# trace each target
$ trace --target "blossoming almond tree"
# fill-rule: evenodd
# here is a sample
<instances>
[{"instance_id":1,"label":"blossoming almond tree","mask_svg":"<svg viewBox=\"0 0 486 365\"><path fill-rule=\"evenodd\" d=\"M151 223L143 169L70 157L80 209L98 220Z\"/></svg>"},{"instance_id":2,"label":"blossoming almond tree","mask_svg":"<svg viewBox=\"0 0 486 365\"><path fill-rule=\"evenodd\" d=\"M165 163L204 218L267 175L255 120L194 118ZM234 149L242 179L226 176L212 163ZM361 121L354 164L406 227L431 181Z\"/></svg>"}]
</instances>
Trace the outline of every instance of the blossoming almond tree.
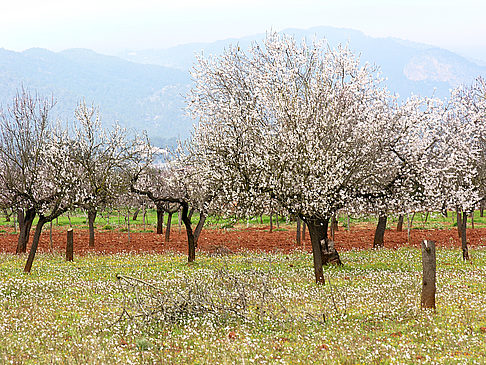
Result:
<instances>
[{"instance_id":1,"label":"blossoming almond tree","mask_svg":"<svg viewBox=\"0 0 486 365\"><path fill-rule=\"evenodd\" d=\"M55 103L52 98L42 98L36 95L32 95L29 91L23 89L18 91L11 104L6 107L0 114L0 176L3 195L18 212L18 218L20 230L16 253L25 253L29 239L31 227L36 215L36 210L22 192L35 190L42 180L40 173L43 162L40 154L49 136L50 123L49 114Z\"/></svg>"},{"instance_id":2,"label":"blossoming almond tree","mask_svg":"<svg viewBox=\"0 0 486 365\"><path fill-rule=\"evenodd\" d=\"M462 211L462 229L460 230L462 243L463 259L468 261L469 257L467 246L466 225L467 217L475 208L485 196L486 146L486 83L479 77L471 86L467 87L462 86L452 90L450 100L446 110L444 119L445 131L442 142L444 156L442 164L437 167L441 169L441 189L445 194L447 208L456 209L459 217ZM458 230L461 223L458 219Z\"/></svg>"},{"instance_id":3,"label":"blossoming almond tree","mask_svg":"<svg viewBox=\"0 0 486 365\"><path fill-rule=\"evenodd\" d=\"M81 180L87 192L87 196L80 206L87 211L89 230L89 246L94 248L95 240L94 224L98 211L106 208L122 194L129 193L129 181L126 177L126 171L130 169L132 164L137 164L141 161L145 161L150 149L150 145L147 139L136 136L132 139L128 138L127 131L116 125L109 129L102 128L100 114L96 108L87 106L85 102L80 102L75 111L75 115L77 122L74 126L74 137L72 149L76 149L75 157L83 175Z\"/></svg>"},{"instance_id":4,"label":"blossoming almond tree","mask_svg":"<svg viewBox=\"0 0 486 365\"><path fill-rule=\"evenodd\" d=\"M50 135L40 152L40 156L42 163L40 167L39 176L41 180L36 184L32 190L25 190L20 185L17 191L25 200L30 206L34 208L39 218L36 227L32 244L24 270L26 272L30 272L37 249L43 226L47 223L52 221L69 210L78 207L88 197L88 192L82 183L82 179L83 175L82 168L77 162L76 149L73 148L73 142L68 136L67 130L58 127L50 129Z\"/></svg>"},{"instance_id":5,"label":"blossoming almond tree","mask_svg":"<svg viewBox=\"0 0 486 365\"><path fill-rule=\"evenodd\" d=\"M78 206L88 197L88 192L83 184L83 166L79 164L78 149L75 142L69 135L67 129L62 127L58 124L54 125L49 118L49 112L53 105L52 101L34 96L24 90L16 96L8 114L3 114L0 126L1 130L0 147L2 170L1 175L2 183L15 203L25 209L24 226L19 236L19 246L26 246L32 221L37 214L38 219L32 244L24 270L29 273L34 260L43 226L68 210Z\"/></svg>"},{"instance_id":6,"label":"blossoming almond tree","mask_svg":"<svg viewBox=\"0 0 486 365\"><path fill-rule=\"evenodd\" d=\"M420 210L429 209L436 210L442 197L437 195L437 191L431 188L431 181L436 181L437 175L431 176L429 167L438 164L440 159L443 155L440 145L442 131L443 104L440 100L436 99L413 96L400 104L390 108L389 124L392 131L385 148L390 157L382 173L374 183L382 187L382 193L378 195L374 199L359 205L364 211L357 211L355 202L350 202L349 210L362 214L376 212L379 217L373 244L374 248L383 247L387 216L390 213L406 214ZM425 185L429 186L429 195L427 195Z\"/></svg>"},{"instance_id":7,"label":"blossoming almond tree","mask_svg":"<svg viewBox=\"0 0 486 365\"><path fill-rule=\"evenodd\" d=\"M181 209L181 217L185 227L188 241L188 261L191 262L195 260L195 250L199 236L201 232L206 219L207 215L211 208L212 193L210 188L208 188L207 181L200 180L197 172L187 166L179 160L175 160L166 163L161 166L152 166L140 169L136 174L133 174L131 182L131 191L146 196L159 208L169 211L177 211L179 206ZM192 226L191 218L193 209L199 211L199 220L194 230Z\"/></svg>"},{"instance_id":8,"label":"blossoming almond tree","mask_svg":"<svg viewBox=\"0 0 486 365\"><path fill-rule=\"evenodd\" d=\"M324 41L298 44L293 38L271 33L261 45L255 43L247 53L236 47L229 47L220 57L200 58L192 73L195 83L188 98L189 107L194 117L200 120L193 137L191 151L194 168L203 173L215 191L215 199L223 206L233 203L240 211L253 209L254 203L270 198L276 201L292 215L298 215L306 222L311 238L316 282L324 283L322 265L332 261L341 262L328 237L328 223L333 214L346 205L348 201L380 193L380 188L371 182L385 170L390 156L384 152L389 135L388 112L388 92L380 86L379 74L367 64L362 65L347 47L330 48Z\"/></svg>"}]
</instances>

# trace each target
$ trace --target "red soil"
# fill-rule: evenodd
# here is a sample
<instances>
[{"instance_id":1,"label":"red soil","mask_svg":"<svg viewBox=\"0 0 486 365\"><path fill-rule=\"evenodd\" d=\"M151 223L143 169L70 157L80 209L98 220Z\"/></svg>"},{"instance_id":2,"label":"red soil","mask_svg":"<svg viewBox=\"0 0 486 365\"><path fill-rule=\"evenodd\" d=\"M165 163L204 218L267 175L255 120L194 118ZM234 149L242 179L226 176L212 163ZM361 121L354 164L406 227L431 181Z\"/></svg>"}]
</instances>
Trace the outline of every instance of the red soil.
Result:
<instances>
[{"instance_id":1,"label":"red soil","mask_svg":"<svg viewBox=\"0 0 486 365\"><path fill-rule=\"evenodd\" d=\"M267 227L261 227L237 230L204 229L199 240L198 250L209 252L214 251L218 248L224 247L234 252L247 250L272 252L276 251L287 253L298 248L311 251L309 236L307 232L303 246L296 246L296 234L294 226L285 231L275 231L270 233ZM164 243L164 235L158 235L154 233L130 233L130 243L126 232L108 231L101 230L96 232L96 248L88 248L88 229L77 228L74 233L74 246L75 254L96 253L141 252L154 252L159 253L169 251L187 253L187 243L185 231L179 231L177 227L172 229L170 243ZM335 233L335 246L338 251L344 251L352 249L368 249L372 247L374 228L355 228L348 231L341 229ZM443 230L411 230L411 246L419 246L422 239L434 240L439 247L460 247L460 243L456 229ZM387 230L385 234L385 247L394 249L407 245L407 232L397 232L393 230ZM486 246L486 227L467 230L468 243L470 247ZM15 253L18 235L10 233L0 233L0 252ZM60 228L53 231L53 245L54 251L65 251L66 233L65 229ZM49 233L47 229L41 236L38 252L45 252L49 250Z\"/></svg>"}]
</instances>

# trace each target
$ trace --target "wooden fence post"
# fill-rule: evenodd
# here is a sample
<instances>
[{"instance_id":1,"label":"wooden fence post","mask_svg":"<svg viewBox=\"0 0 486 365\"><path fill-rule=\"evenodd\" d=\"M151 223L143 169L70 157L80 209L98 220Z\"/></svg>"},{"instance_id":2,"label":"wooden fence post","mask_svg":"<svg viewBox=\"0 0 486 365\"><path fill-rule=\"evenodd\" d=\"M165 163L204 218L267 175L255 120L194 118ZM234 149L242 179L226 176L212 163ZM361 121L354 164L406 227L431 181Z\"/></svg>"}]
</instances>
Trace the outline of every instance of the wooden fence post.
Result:
<instances>
[{"instance_id":1,"label":"wooden fence post","mask_svg":"<svg viewBox=\"0 0 486 365\"><path fill-rule=\"evenodd\" d=\"M423 275L422 289L421 298L421 308L431 308L435 309L436 278L436 257L435 242L427 240L424 240L421 245L422 253Z\"/></svg>"},{"instance_id":2,"label":"wooden fence post","mask_svg":"<svg viewBox=\"0 0 486 365\"><path fill-rule=\"evenodd\" d=\"M66 254L66 261L73 261L73 229L71 228L70 227L67 231L67 235Z\"/></svg>"}]
</instances>

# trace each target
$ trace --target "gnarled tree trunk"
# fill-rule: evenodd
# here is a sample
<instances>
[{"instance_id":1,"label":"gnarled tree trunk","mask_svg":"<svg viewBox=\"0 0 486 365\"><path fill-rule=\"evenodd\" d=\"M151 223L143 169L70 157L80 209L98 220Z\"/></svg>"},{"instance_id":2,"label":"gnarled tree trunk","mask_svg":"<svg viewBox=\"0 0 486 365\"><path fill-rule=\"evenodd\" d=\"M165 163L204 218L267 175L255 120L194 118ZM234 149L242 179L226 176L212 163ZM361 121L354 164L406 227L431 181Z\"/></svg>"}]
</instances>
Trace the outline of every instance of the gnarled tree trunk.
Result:
<instances>
[{"instance_id":1,"label":"gnarled tree trunk","mask_svg":"<svg viewBox=\"0 0 486 365\"><path fill-rule=\"evenodd\" d=\"M308 228L312 246L313 256L314 270L316 283L320 283L324 284L323 266L332 263L342 265L338 254L334 247L333 243L330 242L328 236L328 229L329 219L322 219L311 217L301 217L306 223Z\"/></svg>"},{"instance_id":2,"label":"gnarled tree trunk","mask_svg":"<svg viewBox=\"0 0 486 365\"><path fill-rule=\"evenodd\" d=\"M298 246L301 246L301 221L300 217L297 217L296 235L296 241Z\"/></svg>"},{"instance_id":3,"label":"gnarled tree trunk","mask_svg":"<svg viewBox=\"0 0 486 365\"><path fill-rule=\"evenodd\" d=\"M461 210L460 212L458 207L456 210L457 224L458 237L461 239L462 237L463 223L461 214Z\"/></svg>"},{"instance_id":4,"label":"gnarled tree trunk","mask_svg":"<svg viewBox=\"0 0 486 365\"><path fill-rule=\"evenodd\" d=\"M380 214L375 232L373 244L373 248L375 249L384 247L384 234L386 229L387 217L386 215Z\"/></svg>"},{"instance_id":5,"label":"gnarled tree trunk","mask_svg":"<svg viewBox=\"0 0 486 365\"><path fill-rule=\"evenodd\" d=\"M94 209L89 209L87 213L88 214L88 218L89 238L89 247L95 247L95 230L94 226L97 213L98 212Z\"/></svg>"},{"instance_id":6,"label":"gnarled tree trunk","mask_svg":"<svg viewBox=\"0 0 486 365\"><path fill-rule=\"evenodd\" d=\"M338 221L337 217L335 216L337 215L333 215L331 220L332 228L333 232L335 232L339 230Z\"/></svg>"},{"instance_id":7,"label":"gnarled tree trunk","mask_svg":"<svg viewBox=\"0 0 486 365\"><path fill-rule=\"evenodd\" d=\"M165 236L165 241L166 243L170 241L170 233L172 217L173 213L171 212L169 212L168 215L168 219L166 227Z\"/></svg>"},{"instance_id":8,"label":"gnarled tree trunk","mask_svg":"<svg viewBox=\"0 0 486 365\"><path fill-rule=\"evenodd\" d=\"M461 243L463 255L463 259L464 261L469 260L468 250L467 243L467 236L466 232L467 218L467 213L463 212L462 224L461 235Z\"/></svg>"},{"instance_id":9,"label":"gnarled tree trunk","mask_svg":"<svg viewBox=\"0 0 486 365\"><path fill-rule=\"evenodd\" d=\"M398 218L397 229L398 232L402 232L403 231L403 227L404 217L401 213Z\"/></svg>"},{"instance_id":10,"label":"gnarled tree trunk","mask_svg":"<svg viewBox=\"0 0 486 365\"><path fill-rule=\"evenodd\" d=\"M203 213L200 213L200 216L199 221L194 232L195 246L197 247L198 240L201 233L207 216Z\"/></svg>"},{"instance_id":11,"label":"gnarled tree trunk","mask_svg":"<svg viewBox=\"0 0 486 365\"><path fill-rule=\"evenodd\" d=\"M163 232L163 227L164 211L161 206L157 205L156 209L157 215L157 228L156 233L158 234L162 234Z\"/></svg>"},{"instance_id":12,"label":"gnarled tree trunk","mask_svg":"<svg viewBox=\"0 0 486 365\"><path fill-rule=\"evenodd\" d=\"M32 208L26 210L25 215L23 210L19 209L17 213L19 225L20 232L19 234L17 247L16 254L25 253L27 248L27 244L29 240L30 235L30 231L36 214L35 210Z\"/></svg>"},{"instance_id":13,"label":"gnarled tree trunk","mask_svg":"<svg viewBox=\"0 0 486 365\"><path fill-rule=\"evenodd\" d=\"M189 208L187 203L181 203L182 207L182 213L181 217L186 229L187 236L188 242L188 262L192 262L195 261L195 251L199 237L206 219L206 214L200 212L200 218L198 223L194 231L192 230L191 220L189 216Z\"/></svg>"},{"instance_id":14,"label":"gnarled tree trunk","mask_svg":"<svg viewBox=\"0 0 486 365\"><path fill-rule=\"evenodd\" d=\"M141 209L140 208L139 206L135 211L132 217L132 221L136 221L138 217L138 215Z\"/></svg>"},{"instance_id":15,"label":"gnarled tree trunk","mask_svg":"<svg viewBox=\"0 0 486 365\"><path fill-rule=\"evenodd\" d=\"M188 215L189 211L188 204L183 202L182 207L182 220L185 226L187 235L188 243L188 261L189 263L195 261L195 247L196 249L194 234L192 229L190 217L189 219Z\"/></svg>"},{"instance_id":16,"label":"gnarled tree trunk","mask_svg":"<svg viewBox=\"0 0 486 365\"><path fill-rule=\"evenodd\" d=\"M34 261L35 256L40 238L43 226L48 222L45 217L41 215L39 218L35 231L32 245L29 254L26 264L24 268L24 272L30 273L33 261Z\"/></svg>"}]
</instances>

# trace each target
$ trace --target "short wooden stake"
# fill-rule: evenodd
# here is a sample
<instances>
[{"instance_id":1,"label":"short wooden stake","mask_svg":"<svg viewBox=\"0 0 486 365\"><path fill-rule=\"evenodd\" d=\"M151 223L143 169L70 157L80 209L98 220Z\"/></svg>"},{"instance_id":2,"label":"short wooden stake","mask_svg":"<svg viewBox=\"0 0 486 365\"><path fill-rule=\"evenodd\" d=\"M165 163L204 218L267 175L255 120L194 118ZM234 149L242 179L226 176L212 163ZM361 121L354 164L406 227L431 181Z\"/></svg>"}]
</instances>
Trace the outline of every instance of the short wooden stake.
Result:
<instances>
[{"instance_id":1,"label":"short wooden stake","mask_svg":"<svg viewBox=\"0 0 486 365\"><path fill-rule=\"evenodd\" d=\"M436 278L436 257L435 242L427 240L424 240L421 245L422 253L423 275L422 289L421 298L421 308L431 308L435 309Z\"/></svg>"},{"instance_id":2,"label":"short wooden stake","mask_svg":"<svg viewBox=\"0 0 486 365\"><path fill-rule=\"evenodd\" d=\"M67 231L67 235L66 254L66 261L73 261L73 229L71 228L70 227Z\"/></svg>"}]
</instances>

